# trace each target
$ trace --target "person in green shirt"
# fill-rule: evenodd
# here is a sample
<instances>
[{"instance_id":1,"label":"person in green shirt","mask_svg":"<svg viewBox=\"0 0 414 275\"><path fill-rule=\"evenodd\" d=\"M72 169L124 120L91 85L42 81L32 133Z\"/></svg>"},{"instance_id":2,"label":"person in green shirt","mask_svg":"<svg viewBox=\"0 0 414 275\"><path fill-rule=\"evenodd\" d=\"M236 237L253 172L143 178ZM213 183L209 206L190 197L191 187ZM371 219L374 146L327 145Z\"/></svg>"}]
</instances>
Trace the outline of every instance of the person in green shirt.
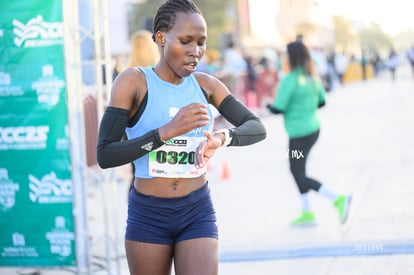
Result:
<instances>
[{"instance_id":1,"label":"person in green shirt","mask_svg":"<svg viewBox=\"0 0 414 275\"><path fill-rule=\"evenodd\" d=\"M311 149L319 137L320 123L317 113L317 109L325 105L326 96L326 92L320 79L314 71L312 60L308 48L300 41L288 43L287 48L288 60L290 68L290 72L280 81L276 95L273 104L269 103L267 107L272 114L282 114L284 119L284 124L289 140L289 158L290 170L297 185L300 193L302 204L302 212L300 216L292 221L292 225L303 225L314 224L316 220L314 213L311 208L308 195L309 191L313 190L326 197L331 200L338 211L341 223L345 223L348 213L351 197L350 195L337 194L315 179L309 177L306 173L306 163Z\"/></svg>"}]
</instances>

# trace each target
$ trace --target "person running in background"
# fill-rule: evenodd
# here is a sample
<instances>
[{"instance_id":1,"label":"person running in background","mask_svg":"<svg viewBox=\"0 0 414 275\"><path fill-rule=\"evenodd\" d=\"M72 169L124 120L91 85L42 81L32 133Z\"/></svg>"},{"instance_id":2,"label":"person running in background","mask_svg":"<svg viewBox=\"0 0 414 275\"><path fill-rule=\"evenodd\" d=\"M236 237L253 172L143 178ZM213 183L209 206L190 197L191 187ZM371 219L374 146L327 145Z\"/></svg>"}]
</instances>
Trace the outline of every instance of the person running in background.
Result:
<instances>
[{"instance_id":1,"label":"person running in background","mask_svg":"<svg viewBox=\"0 0 414 275\"><path fill-rule=\"evenodd\" d=\"M414 44L409 50L408 48L407 54L407 58L410 64L412 71L412 75L414 79Z\"/></svg>"},{"instance_id":2,"label":"person running in background","mask_svg":"<svg viewBox=\"0 0 414 275\"><path fill-rule=\"evenodd\" d=\"M227 87L214 76L196 71L198 63L205 53L207 41L207 28L205 20L197 6L190 0L167 0L158 7L154 20L152 37L158 47L161 56L155 66L128 68L117 77L112 89L109 104L100 123L97 150L98 163L102 169L123 165L134 161L135 177L134 187L129 194L125 239L125 248L130 274L139 275L169 275L173 266L177 275L218 275L218 233L216 213L212 201L206 172L208 160L213 157L217 149L229 146L247 146L266 139L266 130L260 119L230 93ZM212 132L213 118L209 102L234 126ZM126 131L128 140L121 140Z\"/></svg>"},{"instance_id":3,"label":"person running in background","mask_svg":"<svg viewBox=\"0 0 414 275\"><path fill-rule=\"evenodd\" d=\"M306 169L306 165L309 154L313 146L316 142L319 136L320 128L320 123L317 114L317 109L325 105L325 100L326 92L318 75L314 70L310 54L306 46L300 41L288 43L287 48L288 60L291 70L285 77L281 79L278 87L276 96L273 103L266 104L272 114L283 114L285 128L289 138L289 158L290 170L299 190L302 204L302 212L300 216L292 221L292 225L300 225L313 224L316 220L309 201L309 191L313 190L332 201L339 214L340 222L344 224L347 219L351 196L347 195L339 195L332 191L325 185L314 179L307 176Z\"/></svg>"}]
</instances>

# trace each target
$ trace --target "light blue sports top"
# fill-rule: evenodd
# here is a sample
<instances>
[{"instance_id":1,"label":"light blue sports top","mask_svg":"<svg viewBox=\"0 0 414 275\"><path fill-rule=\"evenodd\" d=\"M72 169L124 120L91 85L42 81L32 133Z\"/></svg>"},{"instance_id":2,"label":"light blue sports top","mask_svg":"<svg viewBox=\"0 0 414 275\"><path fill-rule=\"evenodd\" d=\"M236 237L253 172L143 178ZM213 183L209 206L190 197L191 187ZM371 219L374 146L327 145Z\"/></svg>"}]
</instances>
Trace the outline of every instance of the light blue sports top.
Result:
<instances>
[{"instance_id":1,"label":"light blue sports top","mask_svg":"<svg viewBox=\"0 0 414 275\"><path fill-rule=\"evenodd\" d=\"M147 85L147 103L144 111L135 125L131 127L126 127L126 133L129 140L145 134L149 131L162 126L171 121L181 107L185 106L191 103L197 102L208 104L207 99L193 74L184 78L180 84L173 84L165 81L158 77L151 66L145 68L137 67L145 74ZM135 177L144 178L164 177L171 178L190 178L197 177L205 173L206 168L200 169L196 169L194 165L195 153L195 149L201 141L207 139L202 131L206 130L211 132L214 120L210 108L208 108L210 119L210 123L203 127L197 128L180 136L168 140L166 144L134 161L135 169Z\"/></svg>"}]
</instances>

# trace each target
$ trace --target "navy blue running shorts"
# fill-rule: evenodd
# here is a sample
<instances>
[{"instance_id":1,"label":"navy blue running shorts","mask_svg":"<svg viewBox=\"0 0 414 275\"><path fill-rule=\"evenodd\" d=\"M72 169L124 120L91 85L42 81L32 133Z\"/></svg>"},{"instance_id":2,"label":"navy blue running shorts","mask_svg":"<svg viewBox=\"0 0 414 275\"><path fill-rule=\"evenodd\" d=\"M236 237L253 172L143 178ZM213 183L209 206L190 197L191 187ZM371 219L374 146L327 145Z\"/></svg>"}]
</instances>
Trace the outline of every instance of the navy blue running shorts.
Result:
<instances>
[{"instance_id":1,"label":"navy blue running shorts","mask_svg":"<svg viewBox=\"0 0 414 275\"><path fill-rule=\"evenodd\" d=\"M128 215L125 239L133 241L158 244L172 245L178 242L191 239L205 237L218 239L218 232L216 216L209 189L208 182L203 187L185 196L177 198L162 198L146 195L139 193L133 188L129 194Z\"/></svg>"}]
</instances>

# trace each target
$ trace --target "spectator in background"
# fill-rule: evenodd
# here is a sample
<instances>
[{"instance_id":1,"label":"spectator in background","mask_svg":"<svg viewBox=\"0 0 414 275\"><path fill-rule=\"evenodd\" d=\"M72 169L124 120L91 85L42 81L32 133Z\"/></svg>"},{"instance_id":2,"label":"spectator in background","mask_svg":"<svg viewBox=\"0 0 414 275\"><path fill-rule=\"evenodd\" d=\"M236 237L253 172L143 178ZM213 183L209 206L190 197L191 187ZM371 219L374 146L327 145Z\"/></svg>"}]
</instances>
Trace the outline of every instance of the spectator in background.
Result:
<instances>
[{"instance_id":1,"label":"spectator in background","mask_svg":"<svg viewBox=\"0 0 414 275\"><path fill-rule=\"evenodd\" d=\"M247 66L246 62L243 57L241 53L235 49L235 47L234 43L231 39L227 44L227 47L224 51L224 60L223 69L230 74L238 76L246 72Z\"/></svg>"},{"instance_id":2,"label":"spectator in background","mask_svg":"<svg viewBox=\"0 0 414 275\"><path fill-rule=\"evenodd\" d=\"M124 70L126 65L125 62L126 58L124 54L120 54L115 57L115 65L112 71L112 81L114 81L117 76Z\"/></svg>"},{"instance_id":3,"label":"spectator in background","mask_svg":"<svg viewBox=\"0 0 414 275\"><path fill-rule=\"evenodd\" d=\"M241 53L235 49L235 45L233 40L229 40L223 53L223 57L222 62L223 62L222 67L220 71L220 76L225 84L234 95L237 98L243 102L245 102L244 87L244 83L239 79L246 73L247 65Z\"/></svg>"},{"instance_id":4,"label":"spectator in background","mask_svg":"<svg viewBox=\"0 0 414 275\"><path fill-rule=\"evenodd\" d=\"M414 44L407 52L407 58L410 64L411 65L413 78L414 78Z\"/></svg>"},{"instance_id":5,"label":"spectator in background","mask_svg":"<svg viewBox=\"0 0 414 275\"><path fill-rule=\"evenodd\" d=\"M329 72L329 68L327 58L322 48L316 47L312 49L311 54L317 70L317 72L321 79L324 87L326 91L330 91L331 90L329 77L330 77Z\"/></svg>"},{"instance_id":6,"label":"spectator in background","mask_svg":"<svg viewBox=\"0 0 414 275\"><path fill-rule=\"evenodd\" d=\"M129 59L128 67L134 67L139 66L143 67L154 66L159 58L159 53L158 49L156 45L152 39L152 33L146 30L137 30L131 37L131 51Z\"/></svg>"},{"instance_id":7,"label":"spectator in background","mask_svg":"<svg viewBox=\"0 0 414 275\"><path fill-rule=\"evenodd\" d=\"M336 54L335 53L334 62L335 71L339 79L340 84L343 84L344 82L344 76L347 70L349 64L349 60L348 58L343 51Z\"/></svg>"},{"instance_id":8,"label":"spectator in background","mask_svg":"<svg viewBox=\"0 0 414 275\"><path fill-rule=\"evenodd\" d=\"M221 65L220 64L220 54L217 50L213 49L207 49L205 54L203 58L200 61L198 66L197 67L197 71L204 72L212 75L216 75L217 72Z\"/></svg>"},{"instance_id":9,"label":"spectator in background","mask_svg":"<svg viewBox=\"0 0 414 275\"><path fill-rule=\"evenodd\" d=\"M268 57L264 56L259 60L259 71L258 90L260 95L261 96L257 98L261 108L263 106L263 102L267 102L270 99L274 98L275 94L275 90L279 79L279 74L277 66L277 56L272 62ZM273 67L272 63L273 61Z\"/></svg>"},{"instance_id":10,"label":"spectator in background","mask_svg":"<svg viewBox=\"0 0 414 275\"><path fill-rule=\"evenodd\" d=\"M258 77L257 74L254 63L253 62L253 57L249 55L245 57L246 67L246 91L245 98L247 106L251 109L256 110L256 108L261 107L259 106L258 105L256 91L257 93L256 85Z\"/></svg>"},{"instance_id":11,"label":"spectator in background","mask_svg":"<svg viewBox=\"0 0 414 275\"><path fill-rule=\"evenodd\" d=\"M117 77L119 73L123 71L127 67L132 67L141 66L145 67L155 65L159 58L159 54L158 49L156 45L152 39L152 33L146 30L139 30L132 34L131 39L130 53L128 63L125 67L125 55L118 55L115 60L116 62L115 66L113 70L113 81Z\"/></svg>"},{"instance_id":12,"label":"spectator in background","mask_svg":"<svg viewBox=\"0 0 414 275\"><path fill-rule=\"evenodd\" d=\"M367 60L366 54L363 50L362 52L361 59L362 78L362 80L366 80L367 78L367 65L368 61Z\"/></svg>"},{"instance_id":13,"label":"spectator in background","mask_svg":"<svg viewBox=\"0 0 414 275\"><path fill-rule=\"evenodd\" d=\"M390 50L387 62L387 66L389 71L390 71L392 80L393 82L396 78L396 71L399 64L399 59L398 55L393 47Z\"/></svg>"},{"instance_id":14,"label":"spectator in background","mask_svg":"<svg viewBox=\"0 0 414 275\"><path fill-rule=\"evenodd\" d=\"M373 55L372 60L371 62L374 70L374 74L376 77L381 70L382 63L381 58L377 51L374 51Z\"/></svg>"}]
</instances>

